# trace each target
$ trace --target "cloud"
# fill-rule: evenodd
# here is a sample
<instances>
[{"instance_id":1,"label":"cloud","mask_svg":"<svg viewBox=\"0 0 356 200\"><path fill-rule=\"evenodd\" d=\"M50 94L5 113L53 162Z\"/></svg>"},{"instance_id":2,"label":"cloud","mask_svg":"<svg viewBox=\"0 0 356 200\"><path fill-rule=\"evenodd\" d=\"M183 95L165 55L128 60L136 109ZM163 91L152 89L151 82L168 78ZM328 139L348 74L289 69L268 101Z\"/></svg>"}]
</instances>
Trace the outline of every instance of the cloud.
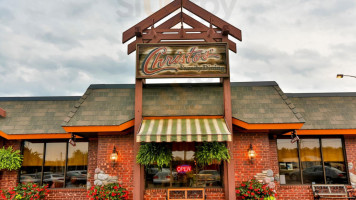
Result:
<instances>
[{"instance_id":1,"label":"cloud","mask_svg":"<svg viewBox=\"0 0 356 200\"><path fill-rule=\"evenodd\" d=\"M127 43L123 45L121 39L123 32L172 0L125 0L103 1L86 0L68 1L46 1L34 0L30 2L22 0L0 1L0 96L36 96L59 95L81 95L91 83L133 83L135 75L135 53L127 56ZM307 0L288 1L276 0L263 1L231 0L212 1L192 0L242 30L243 42L236 41L238 54L230 53L231 77L232 81L277 81L285 92L321 92L354 91L355 79L335 79L336 73L356 74L356 30L354 19L356 19L356 3L352 0L311 1ZM189 79L182 81L193 82L202 80Z\"/></svg>"}]
</instances>

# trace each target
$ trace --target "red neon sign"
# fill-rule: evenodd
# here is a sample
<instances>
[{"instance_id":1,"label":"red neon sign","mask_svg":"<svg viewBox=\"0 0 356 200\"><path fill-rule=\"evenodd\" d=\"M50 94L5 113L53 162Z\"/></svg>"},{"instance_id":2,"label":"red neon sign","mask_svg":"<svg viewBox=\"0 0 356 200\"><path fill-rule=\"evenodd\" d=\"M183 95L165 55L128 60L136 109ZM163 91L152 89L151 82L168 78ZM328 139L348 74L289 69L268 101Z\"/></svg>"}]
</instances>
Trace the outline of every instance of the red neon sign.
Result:
<instances>
[{"instance_id":1,"label":"red neon sign","mask_svg":"<svg viewBox=\"0 0 356 200\"><path fill-rule=\"evenodd\" d=\"M180 173L186 173L191 171L191 166L189 165L181 165L177 167L177 172Z\"/></svg>"}]
</instances>

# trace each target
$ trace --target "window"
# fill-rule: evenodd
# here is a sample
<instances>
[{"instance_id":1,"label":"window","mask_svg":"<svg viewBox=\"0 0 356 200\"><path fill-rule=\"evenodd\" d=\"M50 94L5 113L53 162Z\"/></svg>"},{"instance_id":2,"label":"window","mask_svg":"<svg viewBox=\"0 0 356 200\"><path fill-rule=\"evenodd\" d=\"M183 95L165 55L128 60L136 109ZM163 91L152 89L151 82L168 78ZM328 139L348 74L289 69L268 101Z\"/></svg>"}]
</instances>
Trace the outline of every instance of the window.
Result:
<instances>
[{"instance_id":1,"label":"window","mask_svg":"<svg viewBox=\"0 0 356 200\"><path fill-rule=\"evenodd\" d=\"M348 184L348 179L346 169L343 146L341 138L301 138L297 143L292 144L290 139L277 139L278 157L281 183L285 182L287 184L309 184L313 183L320 184Z\"/></svg>"},{"instance_id":2,"label":"window","mask_svg":"<svg viewBox=\"0 0 356 200\"><path fill-rule=\"evenodd\" d=\"M64 187L69 188L86 187L88 156L88 142L77 142L75 147L65 142L35 142L25 141L23 151L24 158L22 167L20 171L20 183L29 183L48 184L49 188L62 188Z\"/></svg>"},{"instance_id":3,"label":"window","mask_svg":"<svg viewBox=\"0 0 356 200\"><path fill-rule=\"evenodd\" d=\"M153 165L145 168L145 182L146 188L157 188L180 187L222 187L223 167L223 163L208 165L210 166L200 167L196 166L194 159L195 147L199 143L172 143L171 145L173 156L173 160L169 168L158 169L157 166Z\"/></svg>"}]
</instances>

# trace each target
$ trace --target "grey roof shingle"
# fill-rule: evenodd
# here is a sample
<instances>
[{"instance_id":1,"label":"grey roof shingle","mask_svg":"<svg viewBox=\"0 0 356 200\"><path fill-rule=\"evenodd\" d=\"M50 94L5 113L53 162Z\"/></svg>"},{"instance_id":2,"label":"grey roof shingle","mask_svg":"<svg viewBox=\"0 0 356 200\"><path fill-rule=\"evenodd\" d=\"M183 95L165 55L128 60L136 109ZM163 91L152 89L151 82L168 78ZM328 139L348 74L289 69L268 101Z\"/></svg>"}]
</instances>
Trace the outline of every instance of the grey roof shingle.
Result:
<instances>
[{"instance_id":1,"label":"grey roof shingle","mask_svg":"<svg viewBox=\"0 0 356 200\"><path fill-rule=\"evenodd\" d=\"M282 91L275 82L261 82L261 83L254 85L253 84L233 83L231 89L232 111L232 116L235 118L251 124L266 123L303 123L304 121L303 117L296 111L294 105Z\"/></svg>"},{"instance_id":2,"label":"grey roof shingle","mask_svg":"<svg viewBox=\"0 0 356 200\"><path fill-rule=\"evenodd\" d=\"M302 114L306 121L302 129L356 129L356 93L323 93L317 94L287 94L296 106L298 111Z\"/></svg>"},{"instance_id":3,"label":"grey roof shingle","mask_svg":"<svg viewBox=\"0 0 356 200\"><path fill-rule=\"evenodd\" d=\"M64 120L63 126L106 126L119 125L124 123L134 118L134 109L135 91L133 85L91 85L86 92L75 105L70 111L67 116Z\"/></svg>"},{"instance_id":4,"label":"grey roof shingle","mask_svg":"<svg viewBox=\"0 0 356 200\"><path fill-rule=\"evenodd\" d=\"M202 85L192 84L175 84L173 85L147 85L143 90L143 116L186 116L209 115L223 115L224 110L223 103L223 89L221 85L217 84L206 84Z\"/></svg>"},{"instance_id":5,"label":"grey roof shingle","mask_svg":"<svg viewBox=\"0 0 356 200\"><path fill-rule=\"evenodd\" d=\"M7 111L7 116L4 118L0 118L0 130L7 134L36 134L59 133L66 133L61 126L64 118L68 112L73 106L76 101L80 97L12 97L8 98L0 98L0 107Z\"/></svg>"}]
</instances>

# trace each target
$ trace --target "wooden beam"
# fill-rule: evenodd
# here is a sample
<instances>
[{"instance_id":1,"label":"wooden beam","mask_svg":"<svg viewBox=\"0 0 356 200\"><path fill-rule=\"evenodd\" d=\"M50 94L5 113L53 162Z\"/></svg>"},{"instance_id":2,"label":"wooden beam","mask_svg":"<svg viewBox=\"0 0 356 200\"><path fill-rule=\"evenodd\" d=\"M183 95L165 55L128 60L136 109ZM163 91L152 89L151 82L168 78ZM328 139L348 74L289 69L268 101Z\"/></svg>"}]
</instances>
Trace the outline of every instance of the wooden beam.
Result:
<instances>
[{"instance_id":1,"label":"wooden beam","mask_svg":"<svg viewBox=\"0 0 356 200\"><path fill-rule=\"evenodd\" d=\"M300 129L305 124L303 123L268 123L254 124L250 124L240 120L233 118L233 120L232 120L234 125L241 127L248 130L281 130L296 129Z\"/></svg>"},{"instance_id":2,"label":"wooden beam","mask_svg":"<svg viewBox=\"0 0 356 200\"><path fill-rule=\"evenodd\" d=\"M140 22L134 26L125 31L123 34L122 42L124 43L126 42L135 36L136 28L136 27L140 27L142 31L143 30L146 29L151 26L152 26L154 21L154 23L158 22L165 17L169 15L181 7L182 0L175 0L169 4Z\"/></svg>"},{"instance_id":3,"label":"wooden beam","mask_svg":"<svg viewBox=\"0 0 356 200\"><path fill-rule=\"evenodd\" d=\"M135 94L135 117L134 138L134 149L133 151L135 159L134 158L133 169L134 175L133 180L134 188L133 195L133 199L137 199L139 200L143 199L144 189L144 174L143 167L136 163L136 156L138 153L140 147L140 143L137 143L136 140L142 120L142 100L143 84L143 80L141 79L136 79Z\"/></svg>"},{"instance_id":4,"label":"wooden beam","mask_svg":"<svg viewBox=\"0 0 356 200\"><path fill-rule=\"evenodd\" d=\"M215 26L223 30L225 25L226 26L229 28L229 34L235 38L241 41L242 41L242 37L241 30L228 23L216 16L211 13L200 7L188 0L182 0L182 4L184 8L201 18L208 22L210 22Z\"/></svg>"},{"instance_id":5,"label":"wooden beam","mask_svg":"<svg viewBox=\"0 0 356 200\"><path fill-rule=\"evenodd\" d=\"M224 167L224 180L225 199L227 200L236 199L235 186L234 158L232 155L230 162L225 162ZM228 76L227 78L223 78L224 104L224 112L226 124L229 130L233 133L232 124L232 113L231 94L231 90L230 79ZM232 137L232 141L231 142L227 142L227 146L231 153L232 151L233 153L233 134L230 136Z\"/></svg>"},{"instance_id":6,"label":"wooden beam","mask_svg":"<svg viewBox=\"0 0 356 200\"><path fill-rule=\"evenodd\" d=\"M79 126L63 127L63 128L66 132L70 133L91 132L120 132L134 126L134 120L131 120L127 122L120 125L114 126Z\"/></svg>"}]
</instances>

